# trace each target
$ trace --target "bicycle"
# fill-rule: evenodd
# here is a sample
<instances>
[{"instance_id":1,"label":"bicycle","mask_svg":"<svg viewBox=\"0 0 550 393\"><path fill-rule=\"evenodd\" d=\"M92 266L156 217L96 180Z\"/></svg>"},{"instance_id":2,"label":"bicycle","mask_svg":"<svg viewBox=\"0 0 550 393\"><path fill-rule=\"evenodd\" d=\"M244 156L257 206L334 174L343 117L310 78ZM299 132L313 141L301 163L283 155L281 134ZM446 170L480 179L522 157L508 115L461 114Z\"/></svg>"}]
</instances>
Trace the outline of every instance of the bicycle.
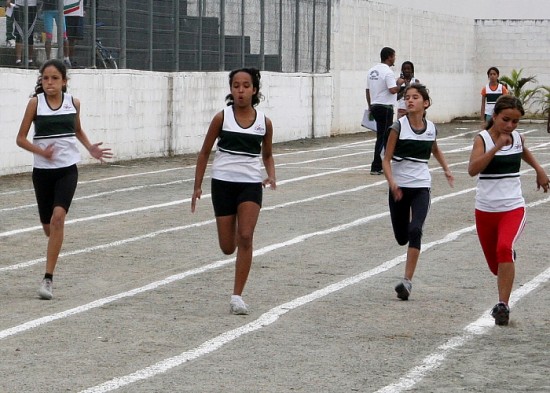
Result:
<instances>
[{"instance_id":1,"label":"bicycle","mask_svg":"<svg viewBox=\"0 0 550 393\"><path fill-rule=\"evenodd\" d=\"M101 39L102 38L96 37L95 43L96 43L95 47L96 57L96 68L111 69L118 69L117 63L112 51L107 48L103 46ZM101 22L97 22L95 26L98 28L105 25Z\"/></svg>"}]
</instances>

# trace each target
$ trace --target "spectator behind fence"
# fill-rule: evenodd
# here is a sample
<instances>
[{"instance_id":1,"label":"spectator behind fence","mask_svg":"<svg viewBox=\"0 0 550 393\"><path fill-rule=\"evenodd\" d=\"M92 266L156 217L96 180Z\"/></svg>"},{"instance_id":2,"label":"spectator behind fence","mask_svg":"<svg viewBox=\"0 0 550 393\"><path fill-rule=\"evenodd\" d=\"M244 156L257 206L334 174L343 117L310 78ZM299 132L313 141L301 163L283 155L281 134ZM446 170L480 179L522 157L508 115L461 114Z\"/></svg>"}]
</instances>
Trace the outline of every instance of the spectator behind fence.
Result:
<instances>
[{"instance_id":1,"label":"spectator behind fence","mask_svg":"<svg viewBox=\"0 0 550 393\"><path fill-rule=\"evenodd\" d=\"M64 58L65 65L71 66L67 63L69 58L68 55L68 46L67 35L65 25L65 20L64 16L58 19L58 0L42 0L42 12L45 36L45 51L47 60L51 59L51 54L53 34L53 24L55 19L56 26L59 28L58 22L60 22L63 32Z\"/></svg>"},{"instance_id":2,"label":"spectator behind fence","mask_svg":"<svg viewBox=\"0 0 550 393\"><path fill-rule=\"evenodd\" d=\"M14 47L15 45L14 25L14 21L13 12L15 6L14 4L10 4L6 6L6 44L5 42L6 47Z\"/></svg>"},{"instance_id":3,"label":"spectator behind fence","mask_svg":"<svg viewBox=\"0 0 550 393\"><path fill-rule=\"evenodd\" d=\"M66 60L66 64L70 64L74 68L78 66L75 60L75 50L76 42L84 38L84 16L85 14L84 7L87 6L87 1L83 0L64 0L64 7L65 19L68 42L68 50L66 53L67 57Z\"/></svg>"},{"instance_id":4,"label":"spectator behind fence","mask_svg":"<svg viewBox=\"0 0 550 393\"><path fill-rule=\"evenodd\" d=\"M28 61L29 65L33 64L34 41L33 36L33 31L36 23L37 11L37 0L6 0L6 7L10 7L13 3L15 7L13 12L14 20L15 50L16 54L16 66L20 66L24 64L22 62L23 46L23 38L27 29L28 55ZM28 24L25 29L25 2L27 3L28 13Z\"/></svg>"}]
</instances>

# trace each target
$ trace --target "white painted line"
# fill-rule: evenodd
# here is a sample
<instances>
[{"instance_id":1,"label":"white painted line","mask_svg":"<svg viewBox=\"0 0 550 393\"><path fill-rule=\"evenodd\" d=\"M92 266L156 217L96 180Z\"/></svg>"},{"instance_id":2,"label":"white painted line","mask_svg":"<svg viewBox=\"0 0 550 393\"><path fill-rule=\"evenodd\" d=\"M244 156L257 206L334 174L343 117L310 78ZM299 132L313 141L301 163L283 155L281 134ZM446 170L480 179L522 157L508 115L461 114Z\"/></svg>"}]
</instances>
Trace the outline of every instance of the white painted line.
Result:
<instances>
[{"instance_id":1,"label":"white painted line","mask_svg":"<svg viewBox=\"0 0 550 393\"><path fill-rule=\"evenodd\" d=\"M11 328L0 331L0 340L10 336L15 335L53 321L64 318L87 311L124 298L133 296L183 279L190 276L207 272L234 262L234 257L217 261L204 266L186 271L129 291L94 301L90 303L61 312L30 321ZM270 245L254 251L253 256L258 256L263 255L274 250L302 242L313 237L325 235L345 230L356 226L363 225L369 222L389 215L388 211L381 213L360 218L349 223L333 227L328 229L305 234L296 237L287 241ZM160 233L166 233L177 228L171 228L166 230L154 232L150 234L127 240L139 239L156 236ZM460 192L446 195L438 198L435 202L462 194L466 191L458 191ZM215 221L211 221L189 225L184 227L200 226ZM84 250L89 253L89 248Z\"/></svg>"},{"instance_id":2,"label":"white painted line","mask_svg":"<svg viewBox=\"0 0 550 393\"><path fill-rule=\"evenodd\" d=\"M495 326L494 320L490 315L490 309L475 321L464 328L464 334L453 337L440 346L432 353L423 359L421 364L411 369L401 378L396 382L386 386L374 393L398 393L409 389L421 381L428 373L433 371L439 367L452 351L457 350L477 335L482 335L487 333L491 328ZM550 268L547 269L528 282L513 292L509 303L511 307L522 298L527 295L539 286L550 280Z\"/></svg>"},{"instance_id":3,"label":"white painted line","mask_svg":"<svg viewBox=\"0 0 550 393\"><path fill-rule=\"evenodd\" d=\"M99 385L84 390L79 393L103 393L118 389L138 381L147 379L163 373L190 361L213 352L244 335L266 327L274 323L282 316L290 311L386 271L398 265L406 259L406 253L372 269L348 278L273 308L262 315L256 320L232 330L223 333L190 350L184 352L179 355L165 359L150 366L124 376L114 378ZM495 322L488 315L489 309L477 320L465 328L465 334L453 338L437 348L435 352L425 358L421 365L414 368L395 384L388 385L376 393L396 393L409 388L416 384L429 372L440 366L451 351L458 348L477 335L486 333ZM510 304L511 306L533 290L550 279L550 267L548 269L520 288L513 292ZM448 234L442 239L423 245L423 251L435 246L453 241L462 235L475 230L475 225L473 225ZM528 205L530 207L549 202L550 197ZM347 225L355 224L358 220Z\"/></svg>"}]
</instances>

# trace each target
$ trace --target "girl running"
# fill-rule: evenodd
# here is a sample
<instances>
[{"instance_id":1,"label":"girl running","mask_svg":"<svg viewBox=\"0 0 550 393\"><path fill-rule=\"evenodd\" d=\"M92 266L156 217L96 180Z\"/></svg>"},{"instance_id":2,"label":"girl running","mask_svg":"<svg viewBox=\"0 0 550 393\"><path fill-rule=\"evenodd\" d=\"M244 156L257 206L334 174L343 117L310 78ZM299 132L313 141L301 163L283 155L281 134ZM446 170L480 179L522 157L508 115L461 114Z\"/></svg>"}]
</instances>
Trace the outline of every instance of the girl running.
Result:
<instances>
[{"instance_id":1,"label":"girl running","mask_svg":"<svg viewBox=\"0 0 550 393\"><path fill-rule=\"evenodd\" d=\"M48 241L46 261L46 272L38 293L40 298L50 300L53 296L53 275L64 238L64 223L77 186L78 174L76 163L81 160L77 144L77 139L87 149L91 156L103 162L103 159L113 157L109 149L100 147L102 143L91 144L81 126L80 119L80 101L67 93L67 68L61 61L54 59L47 61L41 66L34 96L29 100L16 140L17 146L34 153L34 161L32 178L41 222ZM30 128L34 122L34 134L32 143L27 139Z\"/></svg>"},{"instance_id":2,"label":"girl running","mask_svg":"<svg viewBox=\"0 0 550 393\"><path fill-rule=\"evenodd\" d=\"M431 177L428 165L429 159L432 153L443 169L449 185L453 187L454 178L436 141L437 131L434 124L425 118L425 113L431 104L431 100L427 88L420 84L411 84L405 89L404 97L407 107L407 114L391 125L383 162L383 170L389 186L389 208L394 235L399 245L408 245L404 278L395 288L398 298L407 301L412 290L412 280L420 254L422 233L423 228L430 206L430 199Z\"/></svg>"},{"instance_id":3,"label":"girl running","mask_svg":"<svg viewBox=\"0 0 550 393\"><path fill-rule=\"evenodd\" d=\"M485 129L475 137L468 168L469 176L478 176L475 206L475 215L477 234L490 271L497 276L497 282L499 301L493 308L491 313L497 325L508 325L510 310L508 304L512 289L515 275L515 257L514 244L521 233L525 223L525 202L522 194L520 178L521 159L535 169L537 189L543 188L545 194L549 187L549 178L545 172L525 145L525 137L515 130L524 111L521 101L513 96L507 95L499 98L496 102L494 112Z\"/></svg>"},{"instance_id":4,"label":"girl running","mask_svg":"<svg viewBox=\"0 0 550 393\"><path fill-rule=\"evenodd\" d=\"M226 97L227 107L216 114L212 120L197 160L194 187L191 204L191 212L195 211L197 199L202 195L202 183L210 153L217 139L217 149L212 166L211 194L217 226L220 249L228 256L237 250L234 287L230 302L230 313L238 315L248 314L249 310L241 296L251 268L253 248L253 236L262 203L262 187L269 186L275 190L276 185L274 160L272 154L272 143L273 129L271 121L261 112L254 108L260 101L260 72L252 68L245 68L232 71L229 75L230 94ZM262 180L260 155L268 177Z\"/></svg>"}]
</instances>

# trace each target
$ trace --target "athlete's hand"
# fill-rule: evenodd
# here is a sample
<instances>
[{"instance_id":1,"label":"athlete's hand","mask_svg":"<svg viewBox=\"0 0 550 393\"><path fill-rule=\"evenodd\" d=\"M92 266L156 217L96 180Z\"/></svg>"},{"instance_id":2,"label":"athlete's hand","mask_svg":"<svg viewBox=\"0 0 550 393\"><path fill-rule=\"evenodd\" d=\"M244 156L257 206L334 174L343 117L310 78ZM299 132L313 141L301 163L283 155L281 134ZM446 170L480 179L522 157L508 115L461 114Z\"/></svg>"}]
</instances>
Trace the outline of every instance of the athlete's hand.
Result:
<instances>
[{"instance_id":1,"label":"athlete's hand","mask_svg":"<svg viewBox=\"0 0 550 393\"><path fill-rule=\"evenodd\" d=\"M196 203L197 199L200 199L202 194L202 189L197 189L195 190L194 190L191 201L191 212L194 213L196 208Z\"/></svg>"},{"instance_id":2,"label":"athlete's hand","mask_svg":"<svg viewBox=\"0 0 550 393\"><path fill-rule=\"evenodd\" d=\"M263 180L262 184L264 188L268 186L272 189L275 190L276 188L276 179L271 177L269 177Z\"/></svg>"}]
</instances>

